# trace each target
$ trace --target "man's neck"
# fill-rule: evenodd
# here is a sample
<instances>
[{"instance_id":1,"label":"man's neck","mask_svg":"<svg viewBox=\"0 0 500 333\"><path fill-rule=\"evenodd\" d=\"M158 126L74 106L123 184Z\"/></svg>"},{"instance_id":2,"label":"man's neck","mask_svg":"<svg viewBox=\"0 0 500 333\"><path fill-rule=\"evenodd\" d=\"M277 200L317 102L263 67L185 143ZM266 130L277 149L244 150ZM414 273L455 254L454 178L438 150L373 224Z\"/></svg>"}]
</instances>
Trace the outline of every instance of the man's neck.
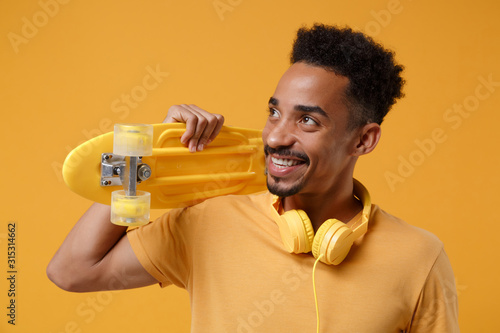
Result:
<instances>
[{"instance_id":1,"label":"man's neck","mask_svg":"<svg viewBox=\"0 0 500 333\"><path fill-rule=\"evenodd\" d=\"M351 181L342 187L338 187L327 194L299 194L284 198L282 203L285 211L293 209L300 209L305 211L309 218L315 231L320 227L322 223L329 219L334 218L346 223L354 217L361 211L363 207L360 201L355 198L353 194L353 183Z\"/></svg>"}]
</instances>

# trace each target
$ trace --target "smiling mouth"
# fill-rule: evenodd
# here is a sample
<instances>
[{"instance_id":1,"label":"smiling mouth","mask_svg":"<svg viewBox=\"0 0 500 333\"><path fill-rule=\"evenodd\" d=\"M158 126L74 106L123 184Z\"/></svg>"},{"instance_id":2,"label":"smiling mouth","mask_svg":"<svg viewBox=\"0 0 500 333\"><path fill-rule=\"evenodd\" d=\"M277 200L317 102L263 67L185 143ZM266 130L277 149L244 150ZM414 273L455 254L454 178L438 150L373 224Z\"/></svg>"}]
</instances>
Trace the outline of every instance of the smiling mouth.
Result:
<instances>
[{"instance_id":1,"label":"smiling mouth","mask_svg":"<svg viewBox=\"0 0 500 333\"><path fill-rule=\"evenodd\" d=\"M294 166L296 165L305 163L305 162L300 160L292 159L281 158L271 157L271 160L274 165L278 168L284 168Z\"/></svg>"},{"instance_id":2,"label":"smiling mouth","mask_svg":"<svg viewBox=\"0 0 500 333\"><path fill-rule=\"evenodd\" d=\"M305 164L309 165L310 161L308 156L304 153L293 151L287 148L272 148L265 144L264 150L265 156L271 158L272 163L278 167L287 167L296 165L301 164Z\"/></svg>"}]
</instances>

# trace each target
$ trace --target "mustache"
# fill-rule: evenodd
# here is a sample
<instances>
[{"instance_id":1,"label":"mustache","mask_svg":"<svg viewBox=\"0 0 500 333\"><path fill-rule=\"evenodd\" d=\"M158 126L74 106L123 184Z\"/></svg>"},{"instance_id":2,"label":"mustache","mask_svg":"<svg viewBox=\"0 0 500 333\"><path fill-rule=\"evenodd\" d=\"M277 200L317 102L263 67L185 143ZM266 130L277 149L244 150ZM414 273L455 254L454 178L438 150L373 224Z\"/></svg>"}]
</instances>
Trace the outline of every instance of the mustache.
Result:
<instances>
[{"instance_id":1,"label":"mustache","mask_svg":"<svg viewBox=\"0 0 500 333\"><path fill-rule=\"evenodd\" d=\"M269 154L273 154L285 156L291 156L299 158L303 160L308 166L310 162L310 161L309 157L304 153L290 150L291 149L278 147L279 148L273 148L265 144L264 148L264 152L267 157Z\"/></svg>"}]
</instances>

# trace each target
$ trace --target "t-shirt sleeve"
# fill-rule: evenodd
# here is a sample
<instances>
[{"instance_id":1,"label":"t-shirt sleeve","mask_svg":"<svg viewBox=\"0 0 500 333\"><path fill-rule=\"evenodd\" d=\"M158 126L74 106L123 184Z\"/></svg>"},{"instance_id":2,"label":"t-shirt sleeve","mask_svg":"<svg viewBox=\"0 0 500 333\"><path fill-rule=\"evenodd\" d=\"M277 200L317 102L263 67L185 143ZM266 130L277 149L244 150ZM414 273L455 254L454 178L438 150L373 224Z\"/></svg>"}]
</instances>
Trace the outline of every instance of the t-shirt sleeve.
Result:
<instances>
[{"instance_id":1,"label":"t-shirt sleeve","mask_svg":"<svg viewBox=\"0 0 500 333\"><path fill-rule=\"evenodd\" d=\"M415 311L407 332L414 333L451 333L459 332L458 319L458 306L456 289L454 275L448 258L443 248L430 271L419 297Z\"/></svg>"},{"instance_id":2,"label":"t-shirt sleeve","mask_svg":"<svg viewBox=\"0 0 500 333\"><path fill-rule=\"evenodd\" d=\"M173 209L156 220L144 226L132 230L127 233L127 236L134 252L141 264L149 274L159 281L161 287L165 287L171 284L173 284L182 288L186 288L190 270L190 256L186 248L185 209Z\"/></svg>"}]
</instances>

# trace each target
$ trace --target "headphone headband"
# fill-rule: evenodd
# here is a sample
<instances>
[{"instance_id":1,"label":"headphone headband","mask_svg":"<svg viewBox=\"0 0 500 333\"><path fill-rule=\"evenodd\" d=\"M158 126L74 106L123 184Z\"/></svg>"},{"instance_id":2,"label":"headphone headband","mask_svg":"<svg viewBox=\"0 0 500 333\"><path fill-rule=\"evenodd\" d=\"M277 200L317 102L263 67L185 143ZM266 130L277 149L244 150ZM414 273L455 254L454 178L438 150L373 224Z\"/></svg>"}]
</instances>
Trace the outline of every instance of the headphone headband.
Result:
<instances>
[{"instance_id":1,"label":"headphone headband","mask_svg":"<svg viewBox=\"0 0 500 333\"><path fill-rule=\"evenodd\" d=\"M369 193L367 189L357 180L353 178L353 183L354 185L353 190L354 194L361 202L363 206L362 217L362 221L360 225L353 229L355 239L360 237L367 232L368 227L368 223L371 211L371 198Z\"/></svg>"}]
</instances>

